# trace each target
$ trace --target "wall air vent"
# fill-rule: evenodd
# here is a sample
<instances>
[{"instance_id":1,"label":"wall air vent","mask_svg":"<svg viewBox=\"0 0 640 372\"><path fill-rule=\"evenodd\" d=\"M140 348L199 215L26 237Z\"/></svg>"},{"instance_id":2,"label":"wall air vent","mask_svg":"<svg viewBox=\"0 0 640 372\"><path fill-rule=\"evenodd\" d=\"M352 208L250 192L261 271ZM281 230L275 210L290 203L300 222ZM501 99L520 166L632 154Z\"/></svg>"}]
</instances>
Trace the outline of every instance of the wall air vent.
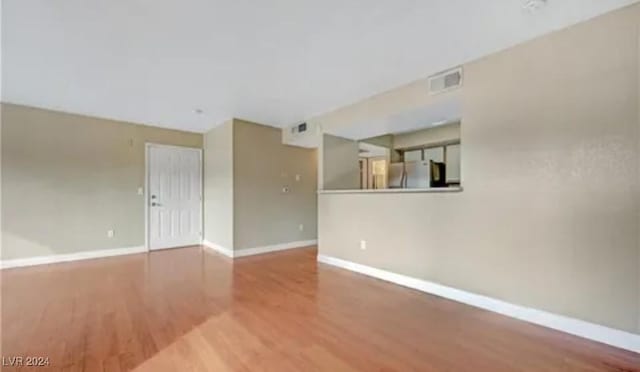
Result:
<instances>
[{"instance_id":1,"label":"wall air vent","mask_svg":"<svg viewBox=\"0 0 640 372\"><path fill-rule=\"evenodd\" d=\"M428 78L429 92L431 94L435 94L444 92L455 89L462 86L462 77L463 71L461 66L452 70L446 71L430 77Z\"/></svg>"},{"instance_id":2,"label":"wall air vent","mask_svg":"<svg viewBox=\"0 0 640 372\"><path fill-rule=\"evenodd\" d=\"M301 147L312 148L318 147L320 138L320 129L318 125L313 123L300 123L287 128L283 128L282 135L282 140L284 144Z\"/></svg>"}]
</instances>

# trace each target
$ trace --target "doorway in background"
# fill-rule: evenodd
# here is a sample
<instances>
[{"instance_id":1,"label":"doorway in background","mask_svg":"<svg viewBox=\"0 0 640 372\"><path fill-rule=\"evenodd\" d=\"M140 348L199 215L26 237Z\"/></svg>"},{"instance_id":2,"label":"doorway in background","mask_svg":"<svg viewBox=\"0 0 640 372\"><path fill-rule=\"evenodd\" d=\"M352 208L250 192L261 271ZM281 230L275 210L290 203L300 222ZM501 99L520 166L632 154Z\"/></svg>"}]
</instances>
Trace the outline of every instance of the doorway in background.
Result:
<instances>
[{"instance_id":1,"label":"doorway in background","mask_svg":"<svg viewBox=\"0 0 640 372\"><path fill-rule=\"evenodd\" d=\"M146 151L146 225L146 244L149 250L179 247L200 244L202 237L202 149L154 144L146 144Z\"/></svg>"}]
</instances>

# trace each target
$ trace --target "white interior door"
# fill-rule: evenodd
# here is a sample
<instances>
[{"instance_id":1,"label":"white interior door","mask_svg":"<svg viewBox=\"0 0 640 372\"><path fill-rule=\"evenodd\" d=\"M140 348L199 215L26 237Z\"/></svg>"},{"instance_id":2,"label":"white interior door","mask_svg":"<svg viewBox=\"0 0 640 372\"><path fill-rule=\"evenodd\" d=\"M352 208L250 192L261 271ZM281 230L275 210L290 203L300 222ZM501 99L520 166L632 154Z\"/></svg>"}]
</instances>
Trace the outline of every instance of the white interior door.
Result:
<instances>
[{"instance_id":1,"label":"white interior door","mask_svg":"<svg viewBox=\"0 0 640 372\"><path fill-rule=\"evenodd\" d=\"M202 215L201 210L202 205L201 150L190 148L156 145L149 145L147 153L148 159L148 191L147 195L148 209L148 242L150 250L201 244Z\"/></svg>"}]
</instances>

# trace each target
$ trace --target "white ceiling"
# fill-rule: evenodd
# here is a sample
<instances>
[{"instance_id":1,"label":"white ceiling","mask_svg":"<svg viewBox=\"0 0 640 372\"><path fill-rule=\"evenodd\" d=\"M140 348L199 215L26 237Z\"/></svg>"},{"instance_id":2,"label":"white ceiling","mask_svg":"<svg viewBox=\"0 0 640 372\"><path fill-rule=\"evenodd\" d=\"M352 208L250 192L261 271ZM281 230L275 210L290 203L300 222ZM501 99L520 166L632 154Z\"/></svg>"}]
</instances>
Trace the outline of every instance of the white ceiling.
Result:
<instances>
[{"instance_id":1,"label":"white ceiling","mask_svg":"<svg viewBox=\"0 0 640 372\"><path fill-rule=\"evenodd\" d=\"M237 117L277 126L292 124L445 69L631 3L637 0L548 0L548 5L534 14L523 11L522 0L93 0L2 0L2 101L193 131L205 131L231 117ZM195 114L195 108L203 109L203 114Z\"/></svg>"}]
</instances>

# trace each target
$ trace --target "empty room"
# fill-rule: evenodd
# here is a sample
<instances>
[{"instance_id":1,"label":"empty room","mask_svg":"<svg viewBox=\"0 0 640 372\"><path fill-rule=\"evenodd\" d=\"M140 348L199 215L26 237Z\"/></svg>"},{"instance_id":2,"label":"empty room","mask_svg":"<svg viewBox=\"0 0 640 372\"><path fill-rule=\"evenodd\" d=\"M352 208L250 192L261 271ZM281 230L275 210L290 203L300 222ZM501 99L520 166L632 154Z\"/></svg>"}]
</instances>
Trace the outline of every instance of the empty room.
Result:
<instances>
[{"instance_id":1,"label":"empty room","mask_svg":"<svg viewBox=\"0 0 640 372\"><path fill-rule=\"evenodd\" d=\"M1 0L0 13L0 354L2 371L610 371L640 371L640 0L323 0Z\"/></svg>"}]
</instances>

